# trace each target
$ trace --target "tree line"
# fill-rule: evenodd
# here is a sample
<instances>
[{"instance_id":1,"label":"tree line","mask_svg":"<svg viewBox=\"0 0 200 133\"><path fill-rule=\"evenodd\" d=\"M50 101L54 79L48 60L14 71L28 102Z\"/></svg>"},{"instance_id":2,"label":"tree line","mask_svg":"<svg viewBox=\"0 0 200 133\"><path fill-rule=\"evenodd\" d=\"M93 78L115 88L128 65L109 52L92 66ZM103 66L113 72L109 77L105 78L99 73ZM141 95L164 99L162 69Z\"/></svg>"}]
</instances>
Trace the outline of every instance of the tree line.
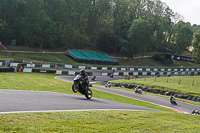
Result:
<instances>
[{"instance_id":1,"label":"tree line","mask_svg":"<svg viewBox=\"0 0 200 133\"><path fill-rule=\"evenodd\" d=\"M159 0L0 0L0 41L5 44L9 44L11 40L15 39L18 45L40 48L45 48L84 49L86 48L98 51L103 51L110 54L117 55L123 55L132 59L134 54L143 53L147 51L157 51L168 52L176 54L181 54L186 48L192 44L193 36L194 31L190 23L183 22L183 17L177 13L173 12L167 5Z\"/></svg>"}]
</instances>

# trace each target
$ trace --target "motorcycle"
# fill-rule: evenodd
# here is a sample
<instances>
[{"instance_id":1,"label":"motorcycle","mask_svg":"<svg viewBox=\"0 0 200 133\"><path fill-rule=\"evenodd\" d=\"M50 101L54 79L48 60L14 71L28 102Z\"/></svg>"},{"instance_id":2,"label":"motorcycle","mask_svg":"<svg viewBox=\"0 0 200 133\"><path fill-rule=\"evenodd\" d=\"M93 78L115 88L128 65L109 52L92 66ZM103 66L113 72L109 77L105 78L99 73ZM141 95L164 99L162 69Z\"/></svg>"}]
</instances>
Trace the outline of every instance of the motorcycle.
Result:
<instances>
[{"instance_id":1,"label":"motorcycle","mask_svg":"<svg viewBox=\"0 0 200 133\"><path fill-rule=\"evenodd\" d=\"M177 103L175 99L174 98L170 98L170 100L171 104L176 105L177 105Z\"/></svg>"},{"instance_id":2,"label":"motorcycle","mask_svg":"<svg viewBox=\"0 0 200 133\"><path fill-rule=\"evenodd\" d=\"M142 94L142 90L138 88L137 89L136 87L134 92L140 94Z\"/></svg>"},{"instance_id":3,"label":"motorcycle","mask_svg":"<svg viewBox=\"0 0 200 133\"><path fill-rule=\"evenodd\" d=\"M197 110L193 110L191 114L194 115L200 115L199 111Z\"/></svg>"},{"instance_id":4,"label":"motorcycle","mask_svg":"<svg viewBox=\"0 0 200 133\"><path fill-rule=\"evenodd\" d=\"M94 81L96 77L97 76L92 76L94 77L90 80Z\"/></svg>"},{"instance_id":5,"label":"motorcycle","mask_svg":"<svg viewBox=\"0 0 200 133\"><path fill-rule=\"evenodd\" d=\"M111 83L106 83L105 86L105 88L108 88L106 87L111 88Z\"/></svg>"},{"instance_id":6,"label":"motorcycle","mask_svg":"<svg viewBox=\"0 0 200 133\"><path fill-rule=\"evenodd\" d=\"M91 86L91 84L89 84L89 81L83 81L85 80L81 78L81 75L77 75L74 79L74 82L72 86L72 91L75 93L79 92L79 94L80 92L83 96L84 94L87 99L91 99L92 97L92 92L90 88L89 90L89 86Z\"/></svg>"}]
</instances>

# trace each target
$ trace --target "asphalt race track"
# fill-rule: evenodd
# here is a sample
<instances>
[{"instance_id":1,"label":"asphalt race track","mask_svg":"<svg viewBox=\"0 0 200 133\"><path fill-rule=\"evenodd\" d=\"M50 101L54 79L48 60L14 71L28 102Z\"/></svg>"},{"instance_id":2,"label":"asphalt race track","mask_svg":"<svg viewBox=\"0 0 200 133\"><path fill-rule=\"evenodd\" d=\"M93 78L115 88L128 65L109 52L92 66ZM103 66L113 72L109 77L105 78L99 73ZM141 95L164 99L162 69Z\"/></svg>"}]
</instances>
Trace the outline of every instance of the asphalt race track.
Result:
<instances>
[{"instance_id":1,"label":"asphalt race track","mask_svg":"<svg viewBox=\"0 0 200 133\"><path fill-rule=\"evenodd\" d=\"M151 109L145 108L132 105L128 104L120 103L106 100L94 98L87 100L84 96L60 93L46 92L35 91L15 90L7 90L1 89L0 92L0 113L9 113L30 112L43 112L62 111L66 111L93 110L139 110L143 111L148 110L153 110Z\"/></svg>"},{"instance_id":2,"label":"asphalt race track","mask_svg":"<svg viewBox=\"0 0 200 133\"><path fill-rule=\"evenodd\" d=\"M106 88L102 86L96 86L94 84L92 88L99 90L100 90L115 94L127 97L139 100L151 103L168 108L172 109L181 113L190 113L195 109L196 109L200 110L200 106L198 106L194 105L179 101L177 101L178 106L172 105L169 101L169 99L160 97L154 96L143 94L142 95L136 94L133 92L121 90L109 88ZM71 82L73 81L73 77L63 76L59 76L61 77L56 77L56 78L67 82ZM115 78L114 79L109 77L102 77L100 76L95 79L98 81L104 81L115 80ZM116 77L118 80L120 77ZM121 78L125 78L123 77L121 77ZM90 77L89 79L91 79ZM93 95L95 95L94 93Z\"/></svg>"}]
</instances>

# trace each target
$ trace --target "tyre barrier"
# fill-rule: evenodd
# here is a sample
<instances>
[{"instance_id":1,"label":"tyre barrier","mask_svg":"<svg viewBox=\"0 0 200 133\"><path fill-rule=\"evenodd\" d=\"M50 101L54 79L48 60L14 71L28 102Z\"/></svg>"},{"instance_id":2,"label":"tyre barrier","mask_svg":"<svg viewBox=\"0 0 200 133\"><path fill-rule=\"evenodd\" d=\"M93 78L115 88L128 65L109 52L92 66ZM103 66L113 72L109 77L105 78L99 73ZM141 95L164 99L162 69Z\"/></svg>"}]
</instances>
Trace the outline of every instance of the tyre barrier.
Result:
<instances>
[{"instance_id":1,"label":"tyre barrier","mask_svg":"<svg viewBox=\"0 0 200 133\"><path fill-rule=\"evenodd\" d=\"M139 86L139 88L143 91L151 93L165 95L169 96L174 95L174 97L181 98L181 99L185 99L197 102L200 102L200 97L195 96L191 95L184 94L176 92L165 91L157 89L150 88L146 87ZM121 84L119 83L112 83L112 86L116 87L120 87L130 89L135 89L136 85Z\"/></svg>"},{"instance_id":2,"label":"tyre barrier","mask_svg":"<svg viewBox=\"0 0 200 133\"><path fill-rule=\"evenodd\" d=\"M12 68L0 68L0 72L14 72L15 69L11 67Z\"/></svg>"}]
</instances>

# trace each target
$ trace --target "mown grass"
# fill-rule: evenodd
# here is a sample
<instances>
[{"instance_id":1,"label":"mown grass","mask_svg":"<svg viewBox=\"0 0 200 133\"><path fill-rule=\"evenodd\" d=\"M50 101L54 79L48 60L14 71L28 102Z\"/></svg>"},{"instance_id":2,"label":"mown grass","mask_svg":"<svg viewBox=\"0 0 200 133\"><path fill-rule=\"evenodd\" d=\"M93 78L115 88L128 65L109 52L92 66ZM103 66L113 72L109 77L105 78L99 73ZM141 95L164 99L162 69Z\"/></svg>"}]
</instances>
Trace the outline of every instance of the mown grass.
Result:
<instances>
[{"instance_id":1,"label":"mown grass","mask_svg":"<svg viewBox=\"0 0 200 133\"><path fill-rule=\"evenodd\" d=\"M175 61L174 59L173 63L169 64L164 64L156 61L151 58L145 58L141 59L135 59L131 60L123 59L118 59L119 61L119 65L124 66L165 66L169 67L169 66L173 67L171 66L184 67L195 67L200 66L199 64L189 62L179 61Z\"/></svg>"},{"instance_id":2,"label":"mown grass","mask_svg":"<svg viewBox=\"0 0 200 133\"><path fill-rule=\"evenodd\" d=\"M64 48L59 47L59 48L44 49L40 48L35 48L24 46L18 46L4 45L6 46L8 50L19 51L63 51L63 52L67 50Z\"/></svg>"},{"instance_id":3,"label":"mown grass","mask_svg":"<svg viewBox=\"0 0 200 133\"><path fill-rule=\"evenodd\" d=\"M199 121L199 117L185 114L180 114L175 112L171 113L167 112L149 111L94 111L87 111L81 112L64 112L42 113L34 113L12 114L8 114L0 115L1 119L0 120L0 132L30 132L28 133L36 132L80 132L82 133L91 132L120 133L128 133L126 132L134 133L138 132L139 133L156 133L160 132L167 133L181 132L185 133L192 132L190 133L199 132L200 126Z\"/></svg>"},{"instance_id":4,"label":"mown grass","mask_svg":"<svg viewBox=\"0 0 200 133\"><path fill-rule=\"evenodd\" d=\"M36 54L32 53L13 53L10 55L8 55L4 53L2 53L1 55L0 53L0 58L13 58L15 63L17 61L22 62L23 60L30 61L38 61L38 63L42 62L46 62L47 64L47 62L60 63L73 64L77 63L64 54L51 54L35 53Z\"/></svg>"},{"instance_id":5,"label":"mown grass","mask_svg":"<svg viewBox=\"0 0 200 133\"><path fill-rule=\"evenodd\" d=\"M28 90L43 91L47 91L65 93L71 93L71 91L67 89L66 90L66 86L72 85L69 83L58 80L55 79L55 75L51 74L47 74L31 73L0 73L0 89L9 89L24 90Z\"/></svg>"},{"instance_id":6,"label":"mown grass","mask_svg":"<svg viewBox=\"0 0 200 133\"><path fill-rule=\"evenodd\" d=\"M198 76L180 76L182 77L177 76L175 77L160 77L144 78L140 79L122 80L118 80L112 81L116 83L128 84L132 84L139 85L145 87L151 87L153 88L162 90L167 91L177 92L190 95L200 96L200 77Z\"/></svg>"}]
</instances>

